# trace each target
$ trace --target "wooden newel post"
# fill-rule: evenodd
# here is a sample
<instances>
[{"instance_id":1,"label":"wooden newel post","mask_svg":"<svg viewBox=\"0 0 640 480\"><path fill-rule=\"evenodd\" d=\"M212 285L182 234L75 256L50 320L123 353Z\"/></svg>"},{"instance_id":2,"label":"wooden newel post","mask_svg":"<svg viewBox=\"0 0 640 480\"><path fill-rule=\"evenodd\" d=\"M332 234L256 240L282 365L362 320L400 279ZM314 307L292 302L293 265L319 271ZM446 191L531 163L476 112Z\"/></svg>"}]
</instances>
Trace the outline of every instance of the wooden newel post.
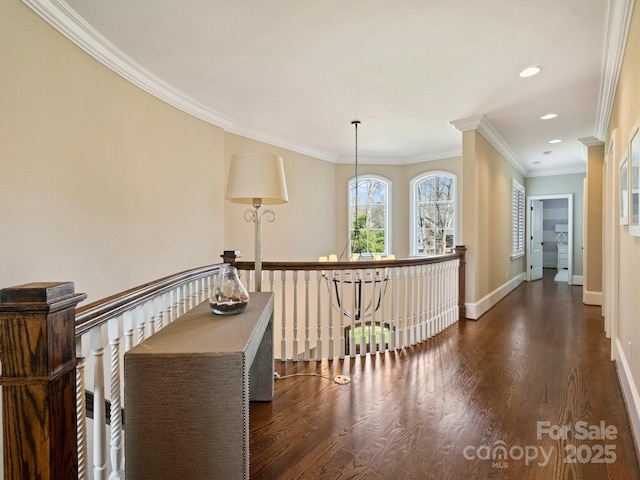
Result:
<instances>
[{"instance_id":1,"label":"wooden newel post","mask_svg":"<svg viewBox=\"0 0 640 480\"><path fill-rule=\"evenodd\" d=\"M32 283L0 290L0 359L2 367L2 415L4 443L4 476L8 479L68 480L77 477L78 461L76 431L76 401L75 306L86 298L86 294L74 294L74 283Z\"/></svg>"},{"instance_id":2,"label":"wooden newel post","mask_svg":"<svg viewBox=\"0 0 640 480\"><path fill-rule=\"evenodd\" d=\"M459 313L459 319L466 319L465 291L465 270L466 262L465 258L466 252L466 246L462 245L457 245L455 248L455 252L461 255L460 259L458 284L459 295L458 299Z\"/></svg>"}]
</instances>

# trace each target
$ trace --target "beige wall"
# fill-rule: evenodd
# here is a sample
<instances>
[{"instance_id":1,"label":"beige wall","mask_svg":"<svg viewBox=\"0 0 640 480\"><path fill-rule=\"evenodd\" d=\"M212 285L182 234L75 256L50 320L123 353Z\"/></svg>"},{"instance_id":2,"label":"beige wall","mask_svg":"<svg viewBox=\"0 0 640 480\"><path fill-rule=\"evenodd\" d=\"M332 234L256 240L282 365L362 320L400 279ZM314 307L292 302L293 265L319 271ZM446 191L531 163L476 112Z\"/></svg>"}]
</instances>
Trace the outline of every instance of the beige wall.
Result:
<instances>
[{"instance_id":1,"label":"beige wall","mask_svg":"<svg viewBox=\"0 0 640 480\"><path fill-rule=\"evenodd\" d=\"M223 247L223 214L222 205L223 131L177 110L138 89L91 58L17 0L0 2L0 130L2 137L0 144L0 287L35 281L75 281L77 291L86 292L93 300L158 277L192 267L216 262Z\"/></svg>"},{"instance_id":2,"label":"beige wall","mask_svg":"<svg viewBox=\"0 0 640 480\"><path fill-rule=\"evenodd\" d=\"M612 319L614 323L612 340L613 356L619 360L618 365L623 381L623 391L627 393L640 384L640 297L639 293L640 280L640 237L630 236L628 226L619 226L619 240L615 246L619 253L619 259L614 269L619 281L619 295L613 296L617 301L617 318ZM609 124L605 151L609 151L610 142L616 129L620 144L615 146L614 151L618 157L612 160L616 166L628 146L630 133L633 127L640 119L640 3L636 1L632 18L624 56ZM640 414L640 404L628 393L627 400L632 419L637 421ZM628 376L635 385L625 390L624 386L629 384ZM636 424L636 436L640 435L640 425ZM613 215L620 215L616 207ZM637 388L633 393L638 396Z\"/></svg>"},{"instance_id":3,"label":"beige wall","mask_svg":"<svg viewBox=\"0 0 640 480\"><path fill-rule=\"evenodd\" d=\"M479 132L472 130L463 133L463 222L462 241L467 247L468 261L466 289L466 303L476 303L524 272L524 257L511 259L512 248L511 227L512 218L511 203L513 177L524 186L523 177L503 158Z\"/></svg>"},{"instance_id":4,"label":"beige wall","mask_svg":"<svg viewBox=\"0 0 640 480\"><path fill-rule=\"evenodd\" d=\"M224 137L225 149L225 180L228 172L230 158L235 153L247 151L261 151L278 154L283 158L289 200L287 204L266 206L276 214L275 221L271 223L266 220L262 221L262 261L315 261L321 255L325 255L335 250L334 237L335 214L337 205L344 205L334 195L334 164L252 140L234 134L226 133ZM240 250L244 260L252 261L255 256L254 242L255 226L253 222L245 222L244 215L247 206L225 202L225 229L224 244L226 250Z\"/></svg>"},{"instance_id":5,"label":"beige wall","mask_svg":"<svg viewBox=\"0 0 640 480\"><path fill-rule=\"evenodd\" d=\"M604 145L588 147L587 164L587 171L585 195L586 209L584 222L585 230L584 286L585 294L585 303L602 304L596 300L602 290L602 256L603 194L602 190L603 182ZM591 299L595 295L596 301Z\"/></svg>"},{"instance_id":6,"label":"beige wall","mask_svg":"<svg viewBox=\"0 0 640 480\"><path fill-rule=\"evenodd\" d=\"M410 196L409 182L415 177L421 174L432 171L446 171L456 174L458 179L457 204L458 212L462 205L461 184L462 162L461 156L443 159L399 165L359 164L358 169L359 176L370 174L383 177L390 181L391 185L391 245L391 252L398 258L403 258L409 256L410 242L409 234L410 222L410 210L409 206ZM336 164L335 169L335 190L336 206L347 205L347 182L355 176L354 164ZM347 231L348 225L346 208L336 208L334 225L335 233L335 242L333 251L322 254L337 252L339 255L347 245ZM456 241L460 241L461 220L457 219L458 233Z\"/></svg>"}]
</instances>

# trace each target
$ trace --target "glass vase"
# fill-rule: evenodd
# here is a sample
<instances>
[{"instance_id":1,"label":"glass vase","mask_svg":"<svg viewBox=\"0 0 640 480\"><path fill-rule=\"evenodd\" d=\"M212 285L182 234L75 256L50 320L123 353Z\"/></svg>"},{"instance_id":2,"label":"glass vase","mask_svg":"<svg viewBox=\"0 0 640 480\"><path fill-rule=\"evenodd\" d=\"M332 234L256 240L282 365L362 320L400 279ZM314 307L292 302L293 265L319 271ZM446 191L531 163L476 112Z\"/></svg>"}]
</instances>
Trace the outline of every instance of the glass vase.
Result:
<instances>
[{"instance_id":1,"label":"glass vase","mask_svg":"<svg viewBox=\"0 0 640 480\"><path fill-rule=\"evenodd\" d=\"M238 314L246 308L249 302L249 295L245 287L241 282L236 268L230 265L226 265L221 267L215 281L213 294L210 299L210 305L213 313L220 315L229 315Z\"/></svg>"}]
</instances>

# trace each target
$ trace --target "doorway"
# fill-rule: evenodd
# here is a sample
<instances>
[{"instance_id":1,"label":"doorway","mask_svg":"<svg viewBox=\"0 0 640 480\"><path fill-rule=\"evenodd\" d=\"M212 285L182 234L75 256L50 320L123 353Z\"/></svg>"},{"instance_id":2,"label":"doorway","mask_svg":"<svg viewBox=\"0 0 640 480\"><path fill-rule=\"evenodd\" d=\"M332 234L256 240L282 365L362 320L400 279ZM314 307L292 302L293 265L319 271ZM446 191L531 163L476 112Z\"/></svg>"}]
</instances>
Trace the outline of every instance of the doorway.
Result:
<instances>
[{"instance_id":1,"label":"doorway","mask_svg":"<svg viewBox=\"0 0 640 480\"><path fill-rule=\"evenodd\" d=\"M527 280L530 281L542 278L542 268L557 269L554 280L572 284L573 260L573 194L563 194L561 195L528 196L527 243L526 257L527 263Z\"/></svg>"}]
</instances>

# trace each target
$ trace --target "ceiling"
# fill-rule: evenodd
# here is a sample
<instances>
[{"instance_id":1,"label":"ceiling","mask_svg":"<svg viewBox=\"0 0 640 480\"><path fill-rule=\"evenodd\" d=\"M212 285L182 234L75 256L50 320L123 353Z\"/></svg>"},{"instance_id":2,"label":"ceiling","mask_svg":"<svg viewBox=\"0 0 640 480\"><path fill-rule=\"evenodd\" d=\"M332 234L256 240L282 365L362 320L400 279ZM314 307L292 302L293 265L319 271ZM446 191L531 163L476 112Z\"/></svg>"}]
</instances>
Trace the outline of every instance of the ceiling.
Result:
<instances>
[{"instance_id":1,"label":"ceiling","mask_svg":"<svg viewBox=\"0 0 640 480\"><path fill-rule=\"evenodd\" d=\"M624 0L393 0L327 0L314 2L297 0L108 0L23 0L78 44L118 72L159 97L226 130L333 162L352 161L354 153L354 134L351 120L360 120L358 149L360 162L400 164L461 155L462 125L475 125L523 174L532 175L585 171L581 138L602 139L606 126L607 76L611 76L606 54L612 36L624 36L610 26L614 4ZM543 68L537 76L521 79L517 73L532 64ZM540 120L546 113L558 113L557 119Z\"/></svg>"}]
</instances>

